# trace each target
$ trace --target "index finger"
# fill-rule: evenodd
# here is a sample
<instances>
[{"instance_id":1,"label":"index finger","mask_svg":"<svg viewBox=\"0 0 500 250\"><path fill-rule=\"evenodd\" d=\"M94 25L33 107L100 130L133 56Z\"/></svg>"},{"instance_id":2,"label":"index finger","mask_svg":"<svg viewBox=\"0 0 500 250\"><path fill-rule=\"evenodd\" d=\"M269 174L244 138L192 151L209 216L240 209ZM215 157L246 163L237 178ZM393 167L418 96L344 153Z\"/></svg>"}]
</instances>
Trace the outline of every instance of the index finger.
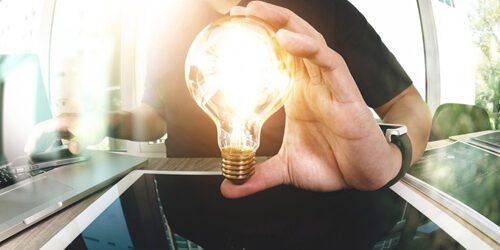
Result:
<instances>
[{"instance_id":1,"label":"index finger","mask_svg":"<svg viewBox=\"0 0 500 250\"><path fill-rule=\"evenodd\" d=\"M259 1L252 1L247 5L246 9L245 14L257 17L264 20L272 26L277 29L286 29L291 31L309 36L323 43L325 43L323 36L313 27L307 22L303 19L290 10L279 6ZM241 12L242 11L236 11L236 13Z\"/></svg>"}]
</instances>

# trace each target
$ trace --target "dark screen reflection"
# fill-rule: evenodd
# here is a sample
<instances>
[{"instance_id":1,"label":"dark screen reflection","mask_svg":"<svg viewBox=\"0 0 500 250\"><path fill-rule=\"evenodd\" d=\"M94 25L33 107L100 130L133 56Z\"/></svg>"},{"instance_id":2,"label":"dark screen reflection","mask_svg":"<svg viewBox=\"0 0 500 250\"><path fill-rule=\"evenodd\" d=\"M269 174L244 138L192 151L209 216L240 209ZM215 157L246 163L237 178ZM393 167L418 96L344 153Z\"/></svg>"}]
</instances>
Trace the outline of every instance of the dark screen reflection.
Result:
<instances>
[{"instance_id":1,"label":"dark screen reflection","mask_svg":"<svg viewBox=\"0 0 500 250\"><path fill-rule=\"evenodd\" d=\"M283 249L394 249L398 248L411 249L455 249L459 247L457 243L417 211L408 206L395 194L389 190L381 190L374 192L361 192L350 190L332 193L314 193L287 186L281 186L241 199L229 200L222 197L218 188L223 176L206 175L202 176L190 175L144 175L99 216L68 248L73 249L202 249Z\"/></svg>"},{"instance_id":2,"label":"dark screen reflection","mask_svg":"<svg viewBox=\"0 0 500 250\"><path fill-rule=\"evenodd\" d=\"M402 205L399 198L388 189L375 192L359 192L350 190L334 193L317 193L304 191L288 186L280 186L242 199L230 200L223 198L218 189L222 180L222 176L178 176L174 178L164 175L157 175L157 180L160 199L165 209L167 220L173 231L198 243L205 248L216 249L312 249L330 249L334 246L339 249L349 248L362 249L370 249L394 225L401 215Z\"/></svg>"},{"instance_id":3,"label":"dark screen reflection","mask_svg":"<svg viewBox=\"0 0 500 250\"><path fill-rule=\"evenodd\" d=\"M143 175L99 216L69 245L67 249L169 249L168 239L165 235L166 230L161 214L153 175Z\"/></svg>"}]
</instances>

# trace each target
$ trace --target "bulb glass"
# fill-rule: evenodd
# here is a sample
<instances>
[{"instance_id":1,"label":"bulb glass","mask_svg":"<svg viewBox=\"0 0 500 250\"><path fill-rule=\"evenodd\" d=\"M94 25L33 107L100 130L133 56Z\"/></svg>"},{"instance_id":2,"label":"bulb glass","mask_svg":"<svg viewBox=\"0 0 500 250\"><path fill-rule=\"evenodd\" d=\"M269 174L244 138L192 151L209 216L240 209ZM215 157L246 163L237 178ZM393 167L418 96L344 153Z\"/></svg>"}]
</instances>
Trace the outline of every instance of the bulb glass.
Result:
<instances>
[{"instance_id":1,"label":"bulb glass","mask_svg":"<svg viewBox=\"0 0 500 250\"><path fill-rule=\"evenodd\" d=\"M295 58L286 52L278 43L275 37L275 31L267 24L256 18L237 16L232 16L220 19L206 27L196 38L191 46L187 56L185 70L187 86L191 94L197 103L211 118L217 126L219 148L227 152L236 151L255 151L259 146L261 128L266 119L281 107L291 87L294 62Z\"/></svg>"}]
</instances>

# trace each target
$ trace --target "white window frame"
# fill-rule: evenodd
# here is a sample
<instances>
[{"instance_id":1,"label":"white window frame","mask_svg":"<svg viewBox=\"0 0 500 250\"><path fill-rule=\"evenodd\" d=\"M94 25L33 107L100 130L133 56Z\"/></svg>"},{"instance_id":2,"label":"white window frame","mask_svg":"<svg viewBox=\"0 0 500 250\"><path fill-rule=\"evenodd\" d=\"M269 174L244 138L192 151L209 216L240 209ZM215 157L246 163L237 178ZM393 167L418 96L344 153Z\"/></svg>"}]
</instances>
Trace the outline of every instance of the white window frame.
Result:
<instances>
[{"instance_id":1,"label":"white window frame","mask_svg":"<svg viewBox=\"0 0 500 250\"><path fill-rule=\"evenodd\" d=\"M440 70L439 50L435 23L431 0L416 0L419 10L422 29L422 38L424 42L424 49L426 84L426 101L432 113L433 114L440 104L441 93Z\"/></svg>"}]
</instances>

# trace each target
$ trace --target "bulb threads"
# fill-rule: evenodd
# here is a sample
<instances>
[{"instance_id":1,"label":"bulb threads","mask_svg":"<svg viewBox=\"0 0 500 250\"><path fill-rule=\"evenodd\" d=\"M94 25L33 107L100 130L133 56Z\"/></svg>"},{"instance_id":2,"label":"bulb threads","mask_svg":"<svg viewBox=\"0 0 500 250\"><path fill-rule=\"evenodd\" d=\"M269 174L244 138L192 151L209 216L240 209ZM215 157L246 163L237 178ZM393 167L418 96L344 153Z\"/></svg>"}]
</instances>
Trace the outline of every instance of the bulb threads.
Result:
<instances>
[{"instance_id":1,"label":"bulb threads","mask_svg":"<svg viewBox=\"0 0 500 250\"><path fill-rule=\"evenodd\" d=\"M227 148L223 148L221 152L222 158L222 173L225 178L229 180L233 183L239 185L245 183L247 179L253 175L255 171L255 151L251 150L238 148L229 147Z\"/></svg>"}]
</instances>

